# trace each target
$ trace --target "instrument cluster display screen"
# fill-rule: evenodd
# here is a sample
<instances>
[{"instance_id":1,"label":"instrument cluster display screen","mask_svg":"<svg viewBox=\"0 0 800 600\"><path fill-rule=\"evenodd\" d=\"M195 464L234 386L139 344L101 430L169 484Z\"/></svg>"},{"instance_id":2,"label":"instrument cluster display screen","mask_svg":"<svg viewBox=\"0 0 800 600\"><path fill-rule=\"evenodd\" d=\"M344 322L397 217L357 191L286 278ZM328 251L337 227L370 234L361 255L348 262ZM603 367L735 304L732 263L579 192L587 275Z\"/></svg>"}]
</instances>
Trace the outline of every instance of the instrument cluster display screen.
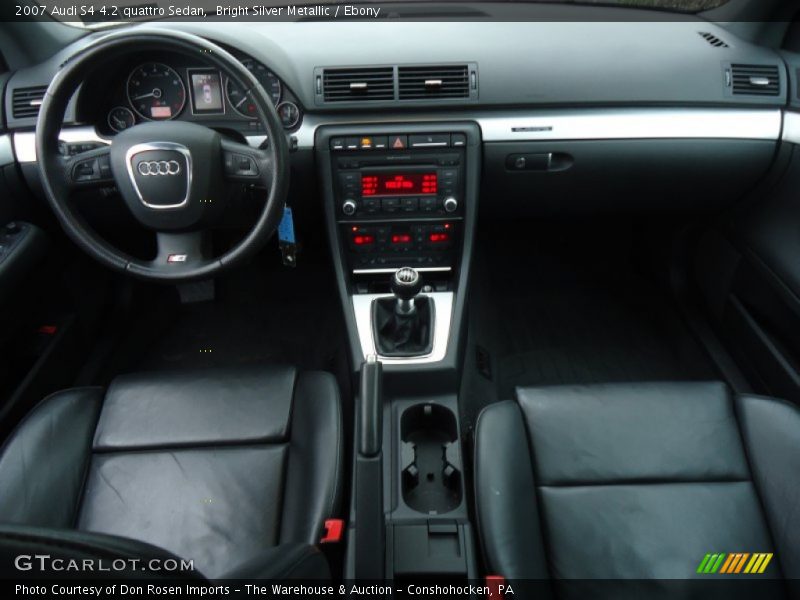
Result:
<instances>
[{"instance_id":1,"label":"instrument cluster display screen","mask_svg":"<svg viewBox=\"0 0 800 600\"><path fill-rule=\"evenodd\" d=\"M224 111L223 102L223 95L220 75L218 71L208 71L207 70L190 72L193 104L193 109L196 114L202 114L221 113Z\"/></svg>"},{"instance_id":2,"label":"instrument cluster display screen","mask_svg":"<svg viewBox=\"0 0 800 600\"><path fill-rule=\"evenodd\" d=\"M414 195L431 195L437 193L437 172L417 172L413 173L395 173L361 174L361 188L362 196L391 196Z\"/></svg>"}]
</instances>

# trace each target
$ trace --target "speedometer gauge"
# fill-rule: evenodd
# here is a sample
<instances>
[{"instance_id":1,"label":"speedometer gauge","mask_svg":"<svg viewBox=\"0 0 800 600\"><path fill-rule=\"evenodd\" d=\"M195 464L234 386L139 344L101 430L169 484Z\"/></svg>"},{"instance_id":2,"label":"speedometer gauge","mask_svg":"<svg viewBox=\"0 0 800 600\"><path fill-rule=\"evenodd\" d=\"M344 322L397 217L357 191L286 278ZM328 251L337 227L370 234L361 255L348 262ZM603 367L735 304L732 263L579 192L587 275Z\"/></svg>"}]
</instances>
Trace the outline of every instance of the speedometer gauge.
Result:
<instances>
[{"instance_id":1,"label":"speedometer gauge","mask_svg":"<svg viewBox=\"0 0 800 600\"><path fill-rule=\"evenodd\" d=\"M184 84L179 75L170 67L161 63L151 62L136 67L129 76L127 84L127 95L132 108L143 118L151 120L166 120L174 118L183 110L186 100L186 92Z\"/></svg>"},{"instance_id":2,"label":"speedometer gauge","mask_svg":"<svg viewBox=\"0 0 800 600\"><path fill-rule=\"evenodd\" d=\"M263 65L252 59L243 59L241 62L255 77L265 90L272 100L273 104L277 105L280 101L282 89L280 80L270 71ZM247 95L242 87L228 79L226 89L228 102L240 115L250 118L255 118L257 114L255 105Z\"/></svg>"}]
</instances>

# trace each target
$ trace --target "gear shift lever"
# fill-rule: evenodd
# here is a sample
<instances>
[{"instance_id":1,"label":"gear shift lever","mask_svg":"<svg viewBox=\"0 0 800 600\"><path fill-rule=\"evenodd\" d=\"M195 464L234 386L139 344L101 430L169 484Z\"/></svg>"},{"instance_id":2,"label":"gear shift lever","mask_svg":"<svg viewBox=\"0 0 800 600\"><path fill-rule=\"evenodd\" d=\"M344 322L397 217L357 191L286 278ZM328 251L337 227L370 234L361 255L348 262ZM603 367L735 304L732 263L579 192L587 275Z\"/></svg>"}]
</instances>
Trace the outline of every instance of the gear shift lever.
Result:
<instances>
[{"instance_id":1,"label":"gear shift lever","mask_svg":"<svg viewBox=\"0 0 800 600\"><path fill-rule=\"evenodd\" d=\"M373 337L379 355L387 357L402 357L423 356L431 352L433 339L434 307L432 299L428 296L420 293L423 284L421 274L411 267L404 267L397 270L391 278L390 288L395 297L385 296L374 300L372 306L372 315Z\"/></svg>"},{"instance_id":2,"label":"gear shift lever","mask_svg":"<svg viewBox=\"0 0 800 600\"><path fill-rule=\"evenodd\" d=\"M393 274L390 285L391 290L397 299L396 312L400 315L410 315L416 313L416 308L414 300L421 290L423 283L419 272L412 268L408 267L404 267L399 269Z\"/></svg>"}]
</instances>

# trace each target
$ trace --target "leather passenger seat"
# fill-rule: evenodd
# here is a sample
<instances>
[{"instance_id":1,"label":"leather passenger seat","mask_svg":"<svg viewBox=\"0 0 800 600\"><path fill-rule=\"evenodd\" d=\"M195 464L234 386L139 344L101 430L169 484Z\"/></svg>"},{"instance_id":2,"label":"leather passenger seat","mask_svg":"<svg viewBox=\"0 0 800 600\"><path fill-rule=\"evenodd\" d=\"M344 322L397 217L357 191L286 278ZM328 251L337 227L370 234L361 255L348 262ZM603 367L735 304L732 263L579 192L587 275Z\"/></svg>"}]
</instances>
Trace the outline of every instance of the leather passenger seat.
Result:
<instances>
[{"instance_id":1,"label":"leather passenger seat","mask_svg":"<svg viewBox=\"0 0 800 600\"><path fill-rule=\"evenodd\" d=\"M197 574L210 578L229 577L328 577L326 558L313 546L323 536L324 520L338 515L342 479L343 447L340 397L334 378L325 372L298 373L294 368L275 366L122 376L107 389L83 388L61 391L45 399L21 422L0 451L0 558L5 572L17 554L46 554L68 558L160 558L174 556L193 561Z\"/></svg>"},{"instance_id":2,"label":"leather passenger seat","mask_svg":"<svg viewBox=\"0 0 800 600\"><path fill-rule=\"evenodd\" d=\"M550 580L554 597L559 597L557 580L665 580L703 578L696 571L706 553L773 553L773 558L761 578L786 578L780 584L787 597L800 597L800 409L795 405L765 397L733 396L722 383L642 383L517 389L516 400L489 405L478 418L475 449L475 491L479 531L488 572L516 580ZM601 591L582 589L592 597L604 597Z\"/></svg>"}]
</instances>

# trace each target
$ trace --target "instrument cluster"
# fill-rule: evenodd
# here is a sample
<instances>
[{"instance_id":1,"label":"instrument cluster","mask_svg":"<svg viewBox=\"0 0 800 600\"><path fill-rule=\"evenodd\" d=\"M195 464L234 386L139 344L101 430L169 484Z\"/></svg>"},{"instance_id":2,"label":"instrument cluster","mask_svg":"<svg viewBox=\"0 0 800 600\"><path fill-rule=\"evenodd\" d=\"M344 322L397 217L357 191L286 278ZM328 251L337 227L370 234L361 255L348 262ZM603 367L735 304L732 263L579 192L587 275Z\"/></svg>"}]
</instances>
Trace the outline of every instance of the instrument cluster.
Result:
<instances>
[{"instance_id":1,"label":"instrument cluster","mask_svg":"<svg viewBox=\"0 0 800 600\"><path fill-rule=\"evenodd\" d=\"M88 99L84 104L92 105L91 112L95 114L102 113L103 117L97 124L100 132L111 135L145 121L180 120L196 121L210 127L233 129L245 134L258 134L263 128L256 118L256 108L242 88L217 69L195 62L184 56L176 55L168 57L142 57L137 60L129 60L114 66L109 95L108 77L96 76L86 87ZM290 132L299 127L303 114L297 99L276 75L265 65L250 57L239 54L237 56L263 87L274 103L285 129ZM97 97L105 98L104 102L97 103Z\"/></svg>"}]
</instances>

